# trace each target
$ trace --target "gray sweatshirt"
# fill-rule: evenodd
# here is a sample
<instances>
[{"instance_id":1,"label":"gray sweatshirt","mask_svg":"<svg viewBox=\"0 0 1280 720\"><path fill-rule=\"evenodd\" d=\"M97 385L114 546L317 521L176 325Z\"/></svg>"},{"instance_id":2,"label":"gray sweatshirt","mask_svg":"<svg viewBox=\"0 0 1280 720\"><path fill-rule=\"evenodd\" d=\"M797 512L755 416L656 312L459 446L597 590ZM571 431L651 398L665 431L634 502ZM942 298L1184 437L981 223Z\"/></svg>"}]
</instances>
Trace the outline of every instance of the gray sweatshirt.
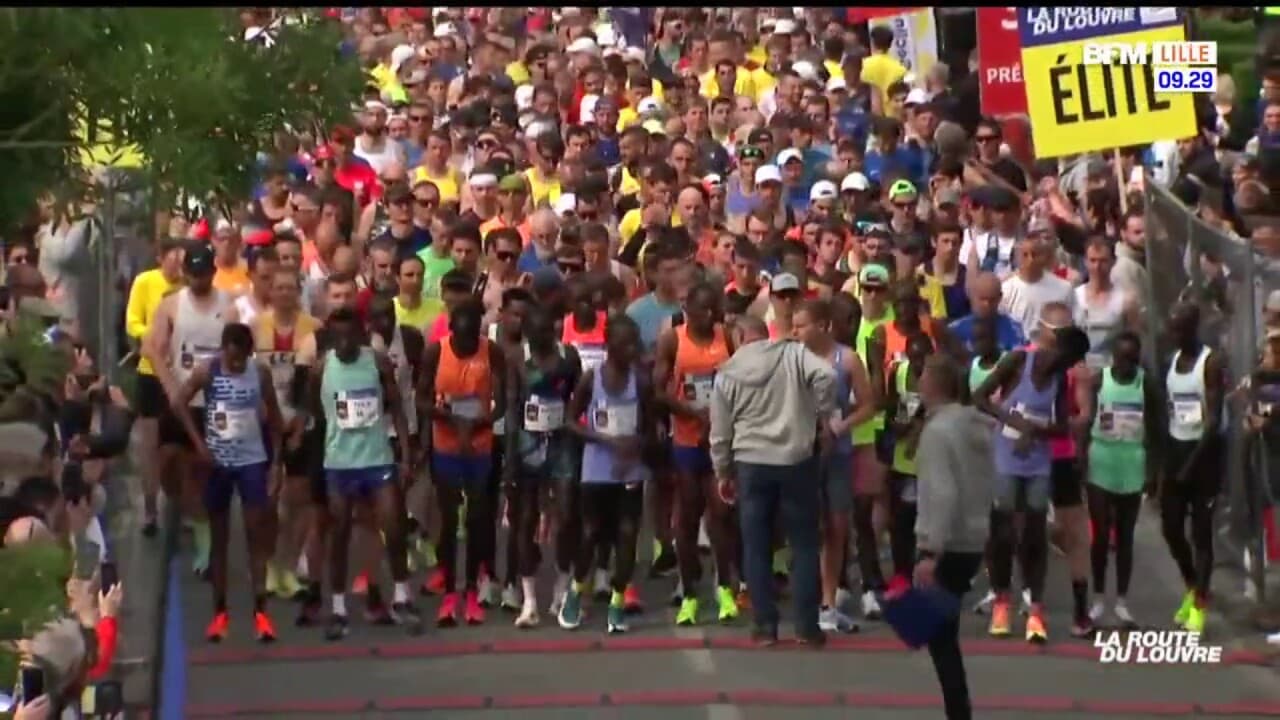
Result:
<instances>
[{"instance_id":1,"label":"gray sweatshirt","mask_svg":"<svg viewBox=\"0 0 1280 720\"><path fill-rule=\"evenodd\" d=\"M993 502L995 477L992 426L989 420L973 407L950 402L929 413L917 447L918 509L916 532L918 549L934 552L982 552L988 539L990 510Z\"/></svg>"},{"instance_id":2,"label":"gray sweatshirt","mask_svg":"<svg viewBox=\"0 0 1280 720\"><path fill-rule=\"evenodd\" d=\"M789 340L759 340L742 346L718 371L711 399L709 440L712 463L718 477L731 476L734 461L770 465L790 465L798 463L813 455L818 418L828 417L835 408L835 373L830 364L797 342Z\"/></svg>"}]
</instances>

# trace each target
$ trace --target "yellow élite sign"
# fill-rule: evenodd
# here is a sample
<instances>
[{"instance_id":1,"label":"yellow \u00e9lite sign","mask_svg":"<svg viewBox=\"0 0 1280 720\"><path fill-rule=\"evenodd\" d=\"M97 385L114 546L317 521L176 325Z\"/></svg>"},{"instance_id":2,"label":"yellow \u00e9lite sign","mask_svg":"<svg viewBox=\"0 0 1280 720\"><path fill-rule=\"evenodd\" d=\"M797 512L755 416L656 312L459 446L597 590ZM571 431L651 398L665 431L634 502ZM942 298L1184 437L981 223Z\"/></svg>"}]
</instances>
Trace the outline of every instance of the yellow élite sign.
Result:
<instances>
[{"instance_id":1,"label":"yellow \u00e9lite sign","mask_svg":"<svg viewBox=\"0 0 1280 720\"><path fill-rule=\"evenodd\" d=\"M1021 55L1036 157L1047 158L1193 136L1197 128L1192 94L1155 93L1154 68L1149 64L1085 64L1085 45L1108 44L1145 44L1185 40L1185 32L1181 21L1163 13L1175 8L1032 8L1019 8L1019 29L1023 44Z\"/></svg>"}]
</instances>

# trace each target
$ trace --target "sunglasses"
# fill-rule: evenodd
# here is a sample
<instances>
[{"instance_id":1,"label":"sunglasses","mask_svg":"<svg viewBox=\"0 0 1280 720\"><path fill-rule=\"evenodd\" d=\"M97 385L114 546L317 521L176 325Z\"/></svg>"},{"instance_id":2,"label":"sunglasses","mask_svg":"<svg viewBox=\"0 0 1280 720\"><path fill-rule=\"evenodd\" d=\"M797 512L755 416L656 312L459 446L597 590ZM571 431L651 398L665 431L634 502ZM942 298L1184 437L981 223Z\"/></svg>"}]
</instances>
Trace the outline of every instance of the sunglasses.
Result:
<instances>
[{"instance_id":1,"label":"sunglasses","mask_svg":"<svg viewBox=\"0 0 1280 720\"><path fill-rule=\"evenodd\" d=\"M419 122L427 122L431 120L431 117L427 115L409 115L408 118L410 122L418 123Z\"/></svg>"},{"instance_id":2,"label":"sunglasses","mask_svg":"<svg viewBox=\"0 0 1280 720\"><path fill-rule=\"evenodd\" d=\"M436 200L429 198L418 198L414 197L414 202L417 206L427 208L436 206L437 202Z\"/></svg>"},{"instance_id":3,"label":"sunglasses","mask_svg":"<svg viewBox=\"0 0 1280 720\"><path fill-rule=\"evenodd\" d=\"M564 273L575 273L583 271L583 266L576 263L564 263L562 262L557 264L559 270Z\"/></svg>"},{"instance_id":4,"label":"sunglasses","mask_svg":"<svg viewBox=\"0 0 1280 720\"><path fill-rule=\"evenodd\" d=\"M496 259L502 262L510 262L516 258L516 253L508 251L498 251L494 254Z\"/></svg>"},{"instance_id":5,"label":"sunglasses","mask_svg":"<svg viewBox=\"0 0 1280 720\"><path fill-rule=\"evenodd\" d=\"M993 135L979 135L975 137L975 141L982 143L991 142L995 142L999 140L999 136Z\"/></svg>"},{"instance_id":6,"label":"sunglasses","mask_svg":"<svg viewBox=\"0 0 1280 720\"><path fill-rule=\"evenodd\" d=\"M895 201L892 203L895 208L906 210L910 210L917 204L913 201L907 201L903 202Z\"/></svg>"},{"instance_id":7,"label":"sunglasses","mask_svg":"<svg viewBox=\"0 0 1280 720\"><path fill-rule=\"evenodd\" d=\"M481 140L476 143L476 148L483 150L490 150L498 146L498 142L494 140L490 139L484 139L486 140Z\"/></svg>"},{"instance_id":8,"label":"sunglasses","mask_svg":"<svg viewBox=\"0 0 1280 720\"><path fill-rule=\"evenodd\" d=\"M885 291L887 289L883 286L875 285L863 285L861 289L863 293L868 293L877 294Z\"/></svg>"},{"instance_id":9,"label":"sunglasses","mask_svg":"<svg viewBox=\"0 0 1280 720\"><path fill-rule=\"evenodd\" d=\"M799 292L794 290L788 290L784 291L770 292L770 297L786 301L793 301L799 299Z\"/></svg>"},{"instance_id":10,"label":"sunglasses","mask_svg":"<svg viewBox=\"0 0 1280 720\"><path fill-rule=\"evenodd\" d=\"M318 208L309 206L301 206L297 204L291 204L291 210L296 213L303 213L314 212L318 210Z\"/></svg>"}]
</instances>

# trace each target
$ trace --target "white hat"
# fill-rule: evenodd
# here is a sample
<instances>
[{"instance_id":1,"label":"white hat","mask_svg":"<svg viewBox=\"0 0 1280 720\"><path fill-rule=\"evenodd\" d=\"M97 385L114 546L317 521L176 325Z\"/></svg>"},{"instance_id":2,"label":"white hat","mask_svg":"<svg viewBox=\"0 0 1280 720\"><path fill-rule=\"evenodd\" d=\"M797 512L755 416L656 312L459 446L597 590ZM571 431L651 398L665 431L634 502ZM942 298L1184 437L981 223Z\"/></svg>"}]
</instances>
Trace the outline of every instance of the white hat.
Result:
<instances>
[{"instance_id":1,"label":"white hat","mask_svg":"<svg viewBox=\"0 0 1280 720\"><path fill-rule=\"evenodd\" d=\"M568 214L576 212L576 196L572 193L562 193L554 203L552 209L557 216L562 217Z\"/></svg>"},{"instance_id":2,"label":"white hat","mask_svg":"<svg viewBox=\"0 0 1280 720\"><path fill-rule=\"evenodd\" d=\"M588 94L582 98L579 112L580 122L584 124L594 123L594 112L600 98L598 94Z\"/></svg>"},{"instance_id":3,"label":"white hat","mask_svg":"<svg viewBox=\"0 0 1280 720\"><path fill-rule=\"evenodd\" d=\"M799 280L794 274L783 272L773 276L770 282L770 292L773 293L789 291L797 291L801 290Z\"/></svg>"},{"instance_id":4,"label":"white hat","mask_svg":"<svg viewBox=\"0 0 1280 720\"><path fill-rule=\"evenodd\" d=\"M567 47L566 52L570 54L581 53L585 53L597 56L600 56L600 48L594 40L588 37L581 37L571 43Z\"/></svg>"},{"instance_id":5,"label":"white hat","mask_svg":"<svg viewBox=\"0 0 1280 720\"><path fill-rule=\"evenodd\" d=\"M773 35L788 35L797 31L797 25L792 19L782 18L775 21L773 27Z\"/></svg>"},{"instance_id":6,"label":"white hat","mask_svg":"<svg viewBox=\"0 0 1280 720\"><path fill-rule=\"evenodd\" d=\"M851 172L842 179L840 186L841 192L848 191L865 191L869 190L870 186L869 182L865 175L859 172Z\"/></svg>"},{"instance_id":7,"label":"white hat","mask_svg":"<svg viewBox=\"0 0 1280 720\"><path fill-rule=\"evenodd\" d=\"M625 62L645 63L647 59L646 52L642 48L636 47L627 47L622 50L622 55Z\"/></svg>"},{"instance_id":8,"label":"white hat","mask_svg":"<svg viewBox=\"0 0 1280 720\"><path fill-rule=\"evenodd\" d=\"M781 183L782 179L780 169L775 165L763 165L756 170L754 180L755 184L759 185L768 182L774 182Z\"/></svg>"},{"instance_id":9,"label":"white hat","mask_svg":"<svg viewBox=\"0 0 1280 720\"><path fill-rule=\"evenodd\" d=\"M593 32L599 44L604 47L616 47L618 38L618 35L614 28L611 24L601 24L593 27Z\"/></svg>"},{"instance_id":10,"label":"white hat","mask_svg":"<svg viewBox=\"0 0 1280 720\"><path fill-rule=\"evenodd\" d=\"M637 103L636 109L637 115L647 115L660 112L662 108L662 103L655 96L646 96Z\"/></svg>"},{"instance_id":11,"label":"white hat","mask_svg":"<svg viewBox=\"0 0 1280 720\"><path fill-rule=\"evenodd\" d=\"M818 71L813 63L806 61L798 61L792 64L792 70L805 81L813 81L819 79Z\"/></svg>"},{"instance_id":12,"label":"white hat","mask_svg":"<svg viewBox=\"0 0 1280 720\"><path fill-rule=\"evenodd\" d=\"M403 64L413 58L416 54L414 47L406 44L395 46L390 55L390 68L393 73L398 73Z\"/></svg>"},{"instance_id":13,"label":"white hat","mask_svg":"<svg viewBox=\"0 0 1280 720\"><path fill-rule=\"evenodd\" d=\"M794 160L803 162L803 156L800 150L793 148L788 148L781 151L777 156L776 163L779 166L783 166L787 163Z\"/></svg>"},{"instance_id":14,"label":"white hat","mask_svg":"<svg viewBox=\"0 0 1280 720\"><path fill-rule=\"evenodd\" d=\"M833 76L828 81L826 85L826 90L829 92L840 90L847 90L848 88L846 81L843 77Z\"/></svg>"},{"instance_id":15,"label":"white hat","mask_svg":"<svg viewBox=\"0 0 1280 720\"><path fill-rule=\"evenodd\" d=\"M826 180L822 180L815 183L811 188L809 196L811 201L831 199L835 199L838 195L837 189L834 183Z\"/></svg>"},{"instance_id":16,"label":"white hat","mask_svg":"<svg viewBox=\"0 0 1280 720\"><path fill-rule=\"evenodd\" d=\"M928 97L925 91L921 88L915 88L909 91L904 104L907 106L923 104L928 102Z\"/></svg>"},{"instance_id":17,"label":"white hat","mask_svg":"<svg viewBox=\"0 0 1280 720\"><path fill-rule=\"evenodd\" d=\"M445 22L436 26L434 32L434 37L439 38L454 36L458 34L457 30L453 24L449 22Z\"/></svg>"},{"instance_id":18,"label":"white hat","mask_svg":"<svg viewBox=\"0 0 1280 720\"><path fill-rule=\"evenodd\" d=\"M702 183L707 186L719 186L723 184L723 179L721 175L714 173L709 173L701 178Z\"/></svg>"},{"instance_id":19,"label":"white hat","mask_svg":"<svg viewBox=\"0 0 1280 720\"><path fill-rule=\"evenodd\" d=\"M532 105L534 90L533 84L525 84L515 88L514 97L518 110L524 110L529 109Z\"/></svg>"}]
</instances>

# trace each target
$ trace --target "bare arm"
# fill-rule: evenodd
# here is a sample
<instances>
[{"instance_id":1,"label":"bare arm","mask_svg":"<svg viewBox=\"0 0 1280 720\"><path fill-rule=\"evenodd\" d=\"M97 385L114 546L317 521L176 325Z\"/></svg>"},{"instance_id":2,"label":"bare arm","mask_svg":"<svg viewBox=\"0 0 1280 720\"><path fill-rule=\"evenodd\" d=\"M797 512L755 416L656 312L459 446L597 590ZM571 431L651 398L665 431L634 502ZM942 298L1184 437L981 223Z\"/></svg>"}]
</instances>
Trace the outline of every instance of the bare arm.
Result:
<instances>
[{"instance_id":1,"label":"bare arm","mask_svg":"<svg viewBox=\"0 0 1280 720\"><path fill-rule=\"evenodd\" d=\"M490 358L490 366L491 382L494 389L492 393L494 407L490 415L484 422L490 425L499 418L505 417L507 405L506 383L507 379L505 355L496 343L488 342L487 346Z\"/></svg>"},{"instance_id":2,"label":"bare arm","mask_svg":"<svg viewBox=\"0 0 1280 720\"><path fill-rule=\"evenodd\" d=\"M195 448L205 448L205 439L197 427L192 414L188 409L191 402L197 394L201 392L210 381L210 371L207 363L200 363L193 370L191 374L187 379L177 390L175 395L171 400L173 414L180 422Z\"/></svg>"},{"instance_id":3,"label":"bare arm","mask_svg":"<svg viewBox=\"0 0 1280 720\"><path fill-rule=\"evenodd\" d=\"M272 457L278 459L283 457L282 447L283 443L284 425L283 416L271 377L270 370L262 363L257 363L260 382L260 390L266 412L267 424L269 436L268 440L272 451ZM249 362L258 362L253 360Z\"/></svg>"},{"instance_id":4,"label":"bare arm","mask_svg":"<svg viewBox=\"0 0 1280 720\"><path fill-rule=\"evenodd\" d=\"M387 409L391 416L392 424L396 434L396 439L399 444L400 456L405 462L412 458L407 419L405 415L401 396L395 381L394 368L390 360L385 354L379 352L375 355L378 372ZM408 477L401 480L407 481Z\"/></svg>"},{"instance_id":5,"label":"bare arm","mask_svg":"<svg viewBox=\"0 0 1280 720\"><path fill-rule=\"evenodd\" d=\"M656 402L669 409L673 413L686 417L699 417L697 410L681 399L671 390L677 349L677 340L674 330L667 329L659 335L656 345L652 387Z\"/></svg>"},{"instance_id":6,"label":"bare arm","mask_svg":"<svg viewBox=\"0 0 1280 720\"><path fill-rule=\"evenodd\" d=\"M169 361L171 350L171 337L173 329L173 317L174 295L162 300L156 311L151 324L142 342L142 354L151 364L156 377L171 399L178 390Z\"/></svg>"}]
</instances>

